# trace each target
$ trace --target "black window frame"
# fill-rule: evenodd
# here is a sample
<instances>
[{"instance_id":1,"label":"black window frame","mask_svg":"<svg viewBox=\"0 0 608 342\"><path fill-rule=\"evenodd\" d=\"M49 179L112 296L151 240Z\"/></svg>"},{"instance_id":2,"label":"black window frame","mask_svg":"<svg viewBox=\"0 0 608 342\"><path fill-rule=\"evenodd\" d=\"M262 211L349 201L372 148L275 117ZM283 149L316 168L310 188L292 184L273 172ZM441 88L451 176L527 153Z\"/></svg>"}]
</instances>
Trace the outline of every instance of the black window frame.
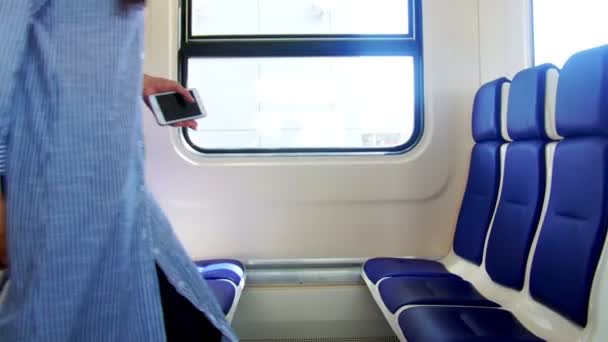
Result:
<instances>
[{"instance_id":1,"label":"black window frame","mask_svg":"<svg viewBox=\"0 0 608 342\"><path fill-rule=\"evenodd\" d=\"M412 57L414 61L414 122L412 136L405 143L393 147L313 148L266 148L212 149L200 147L193 143L186 128L182 128L182 135L185 141L193 150L205 154L223 154L227 155L244 154L256 155L279 154L337 154L368 153L402 154L414 148L422 138L424 130L424 97L422 23L422 0L409 0L409 27L408 34L380 34L361 35L357 34L315 35L304 34L268 35L222 35L196 36L192 35L191 14L192 0L181 0L180 5L181 14L180 43L178 54L178 76L181 83L187 86L188 76L188 59L193 58L224 58L237 57L241 58L280 57L345 57L368 56L395 56Z\"/></svg>"}]
</instances>

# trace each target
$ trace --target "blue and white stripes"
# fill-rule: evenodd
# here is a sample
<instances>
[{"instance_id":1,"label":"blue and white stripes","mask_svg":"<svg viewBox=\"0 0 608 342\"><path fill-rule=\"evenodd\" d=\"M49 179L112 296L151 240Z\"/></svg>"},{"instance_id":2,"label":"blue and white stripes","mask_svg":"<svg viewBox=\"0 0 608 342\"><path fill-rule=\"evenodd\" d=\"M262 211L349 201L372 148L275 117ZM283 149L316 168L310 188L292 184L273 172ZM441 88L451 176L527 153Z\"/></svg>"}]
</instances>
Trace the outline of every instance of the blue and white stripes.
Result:
<instances>
[{"instance_id":1,"label":"blue and white stripes","mask_svg":"<svg viewBox=\"0 0 608 342\"><path fill-rule=\"evenodd\" d=\"M10 108L15 96L15 88L18 81L18 73L23 59L31 9L31 5L29 0L2 0L0 3L0 34L2 47L0 49L0 80L4 83L0 87L0 174L4 174L6 170L6 147L8 130L13 113Z\"/></svg>"},{"instance_id":2,"label":"blue and white stripes","mask_svg":"<svg viewBox=\"0 0 608 342\"><path fill-rule=\"evenodd\" d=\"M6 165L7 151L7 147L5 143L0 143L0 175L4 175L6 172ZM0 184L0 193L1 191L2 184Z\"/></svg>"},{"instance_id":3,"label":"blue and white stripes","mask_svg":"<svg viewBox=\"0 0 608 342\"><path fill-rule=\"evenodd\" d=\"M217 326L228 340L237 340L214 297L172 232L170 225L147 191L144 182L140 100L142 83L143 10L135 7L126 13L120 9L118 0L0 0L0 80L0 138L10 138L0 140L0 154L4 153L7 181L8 240L10 267L10 284L0 305L0 341L134 341L165 341L155 263L162 268L170 282Z\"/></svg>"}]
</instances>

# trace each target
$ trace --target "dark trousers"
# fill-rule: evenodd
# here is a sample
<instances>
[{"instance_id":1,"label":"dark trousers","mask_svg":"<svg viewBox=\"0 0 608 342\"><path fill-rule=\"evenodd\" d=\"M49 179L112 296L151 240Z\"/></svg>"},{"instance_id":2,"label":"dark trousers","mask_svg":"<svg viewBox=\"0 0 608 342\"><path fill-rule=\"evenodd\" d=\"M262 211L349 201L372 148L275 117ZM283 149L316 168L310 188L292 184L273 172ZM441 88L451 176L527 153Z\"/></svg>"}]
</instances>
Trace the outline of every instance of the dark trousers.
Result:
<instances>
[{"instance_id":1,"label":"dark trousers","mask_svg":"<svg viewBox=\"0 0 608 342\"><path fill-rule=\"evenodd\" d=\"M163 311L166 335L168 342L196 342L221 341L222 334L207 320L205 315L194 307L187 299L180 295L167 279L161 269L157 265L157 271Z\"/></svg>"}]
</instances>

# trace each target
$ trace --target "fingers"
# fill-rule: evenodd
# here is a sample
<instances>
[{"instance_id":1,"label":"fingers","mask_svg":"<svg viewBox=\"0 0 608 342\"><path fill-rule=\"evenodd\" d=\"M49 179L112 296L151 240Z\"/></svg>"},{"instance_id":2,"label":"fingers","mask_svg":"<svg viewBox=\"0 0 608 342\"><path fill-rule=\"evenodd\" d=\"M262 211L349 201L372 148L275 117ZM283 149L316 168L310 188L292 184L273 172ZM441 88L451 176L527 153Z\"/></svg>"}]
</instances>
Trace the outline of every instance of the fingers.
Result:
<instances>
[{"instance_id":1,"label":"fingers","mask_svg":"<svg viewBox=\"0 0 608 342\"><path fill-rule=\"evenodd\" d=\"M187 121L181 122L171 125L174 127L180 127L189 128L195 130L197 130L198 124L195 120L191 120Z\"/></svg>"},{"instance_id":2,"label":"fingers","mask_svg":"<svg viewBox=\"0 0 608 342\"><path fill-rule=\"evenodd\" d=\"M189 91L178 83L176 82L171 82L175 84L173 84L173 90L180 94L186 101L190 103L195 102L194 98L190 95Z\"/></svg>"},{"instance_id":3,"label":"fingers","mask_svg":"<svg viewBox=\"0 0 608 342\"><path fill-rule=\"evenodd\" d=\"M186 127L191 128L189 129L197 130L198 126L198 123L196 121L192 120L186 122Z\"/></svg>"},{"instance_id":4,"label":"fingers","mask_svg":"<svg viewBox=\"0 0 608 342\"><path fill-rule=\"evenodd\" d=\"M178 93L188 102L193 102L195 101L190 94L188 90L178 83L172 80L156 77L144 75L143 88L143 96L145 100L148 95L159 93L169 92L174 91Z\"/></svg>"}]
</instances>

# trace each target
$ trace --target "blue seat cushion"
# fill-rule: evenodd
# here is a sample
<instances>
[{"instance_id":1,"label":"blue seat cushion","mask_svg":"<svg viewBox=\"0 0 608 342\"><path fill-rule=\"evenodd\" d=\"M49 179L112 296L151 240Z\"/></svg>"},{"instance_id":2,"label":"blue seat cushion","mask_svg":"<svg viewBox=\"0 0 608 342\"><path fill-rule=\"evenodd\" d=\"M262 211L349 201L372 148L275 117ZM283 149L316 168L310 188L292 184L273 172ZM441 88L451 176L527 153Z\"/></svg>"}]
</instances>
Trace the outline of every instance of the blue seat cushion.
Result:
<instances>
[{"instance_id":1,"label":"blue seat cushion","mask_svg":"<svg viewBox=\"0 0 608 342\"><path fill-rule=\"evenodd\" d=\"M196 261L195 263L203 277L208 280L221 279L230 280L236 285L240 285L241 282L244 275L244 266L240 261L229 259L214 259L212 260L206 260Z\"/></svg>"},{"instance_id":2,"label":"blue seat cushion","mask_svg":"<svg viewBox=\"0 0 608 342\"><path fill-rule=\"evenodd\" d=\"M208 259L204 260L200 260L195 262L196 266L203 267L216 264L232 264L238 267L243 270L245 269L243 263L238 260L234 259Z\"/></svg>"},{"instance_id":3,"label":"blue seat cushion","mask_svg":"<svg viewBox=\"0 0 608 342\"><path fill-rule=\"evenodd\" d=\"M586 326L588 319L590 293L607 232L608 220L608 151L608 96L608 45L578 53L568 60L561 72L557 91L556 122L558 133L566 138L557 145L554 159L550 199L533 258L530 274L530 293L533 298L581 326Z\"/></svg>"},{"instance_id":4,"label":"blue seat cushion","mask_svg":"<svg viewBox=\"0 0 608 342\"><path fill-rule=\"evenodd\" d=\"M500 142L486 142L476 144L472 151L468 178L465 192L462 201L454 238L453 247L456 254L477 265L481 265L487 233L496 204L500 179Z\"/></svg>"},{"instance_id":5,"label":"blue seat cushion","mask_svg":"<svg viewBox=\"0 0 608 342\"><path fill-rule=\"evenodd\" d=\"M422 306L408 309L402 312L398 319L399 325L408 342L460 342L464 341L471 342L501 342L522 341L531 342L544 341L530 332L509 312L501 309L456 307Z\"/></svg>"},{"instance_id":6,"label":"blue seat cushion","mask_svg":"<svg viewBox=\"0 0 608 342\"><path fill-rule=\"evenodd\" d=\"M235 285L239 285L241 280L241 278L233 271L229 270L225 270L219 269L220 270L205 271L200 274L206 279L209 280L221 280L223 279L232 281Z\"/></svg>"},{"instance_id":7,"label":"blue seat cushion","mask_svg":"<svg viewBox=\"0 0 608 342\"><path fill-rule=\"evenodd\" d=\"M440 263L436 261L419 259L393 258L375 258L369 260L364 264L363 269L366 275L371 282L375 284L383 278L388 277L404 276L435 277L453 277L460 278L456 275L451 273Z\"/></svg>"},{"instance_id":8,"label":"blue seat cushion","mask_svg":"<svg viewBox=\"0 0 608 342\"><path fill-rule=\"evenodd\" d=\"M474 99L472 118L472 131L475 142L494 141L502 140L501 133L501 129L502 97L502 88L505 83L509 83L508 79L503 77L487 83L481 86L477 92Z\"/></svg>"},{"instance_id":9,"label":"blue seat cushion","mask_svg":"<svg viewBox=\"0 0 608 342\"><path fill-rule=\"evenodd\" d=\"M540 140L547 140L547 134L545 131L545 118L547 89L547 75L550 70L558 71L557 67L551 64L545 64L522 70L512 80L509 94L508 103L507 125L509 137L515 141L535 139Z\"/></svg>"},{"instance_id":10,"label":"blue seat cushion","mask_svg":"<svg viewBox=\"0 0 608 342\"><path fill-rule=\"evenodd\" d=\"M379 292L383 302L389 310L393 313L397 312L401 307L409 305L446 305L469 306L477 306L498 307L499 305L485 298L468 282L464 280L456 278L421 278L399 277L397 278L388 278L381 281L378 286Z\"/></svg>"},{"instance_id":11,"label":"blue seat cushion","mask_svg":"<svg viewBox=\"0 0 608 342\"><path fill-rule=\"evenodd\" d=\"M485 260L485 266L491 278L502 285L518 290L522 289L531 245L537 230L545 191L545 161L544 144L539 141L512 142L507 150L504 167L503 186L487 245Z\"/></svg>"},{"instance_id":12,"label":"blue seat cushion","mask_svg":"<svg viewBox=\"0 0 608 342\"><path fill-rule=\"evenodd\" d=\"M568 138L558 144L555 152L550 199L533 258L530 274L530 293L533 298L580 325L585 326L588 320L589 302L593 281L605 241L608 223L608 138Z\"/></svg>"},{"instance_id":13,"label":"blue seat cushion","mask_svg":"<svg viewBox=\"0 0 608 342\"><path fill-rule=\"evenodd\" d=\"M560 75L557 91L556 114L556 122L557 132L564 137L601 136L608 136L608 101L606 101L606 94L608 90L608 44L594 49L582 51L571 56L564 66Z\"/></svg>"},{"instance_id":14,"label":"blue seat cushion","mask_svg":"<svg viewBox=\"0 0 608 342\"><path fill-rule=\"evenodd\" d=\"M235 298L236 292L234 285L224 280L207 280L207 283L215 296L224 314L228 314L233 304Z\"/></svg>"}]
</instances>

